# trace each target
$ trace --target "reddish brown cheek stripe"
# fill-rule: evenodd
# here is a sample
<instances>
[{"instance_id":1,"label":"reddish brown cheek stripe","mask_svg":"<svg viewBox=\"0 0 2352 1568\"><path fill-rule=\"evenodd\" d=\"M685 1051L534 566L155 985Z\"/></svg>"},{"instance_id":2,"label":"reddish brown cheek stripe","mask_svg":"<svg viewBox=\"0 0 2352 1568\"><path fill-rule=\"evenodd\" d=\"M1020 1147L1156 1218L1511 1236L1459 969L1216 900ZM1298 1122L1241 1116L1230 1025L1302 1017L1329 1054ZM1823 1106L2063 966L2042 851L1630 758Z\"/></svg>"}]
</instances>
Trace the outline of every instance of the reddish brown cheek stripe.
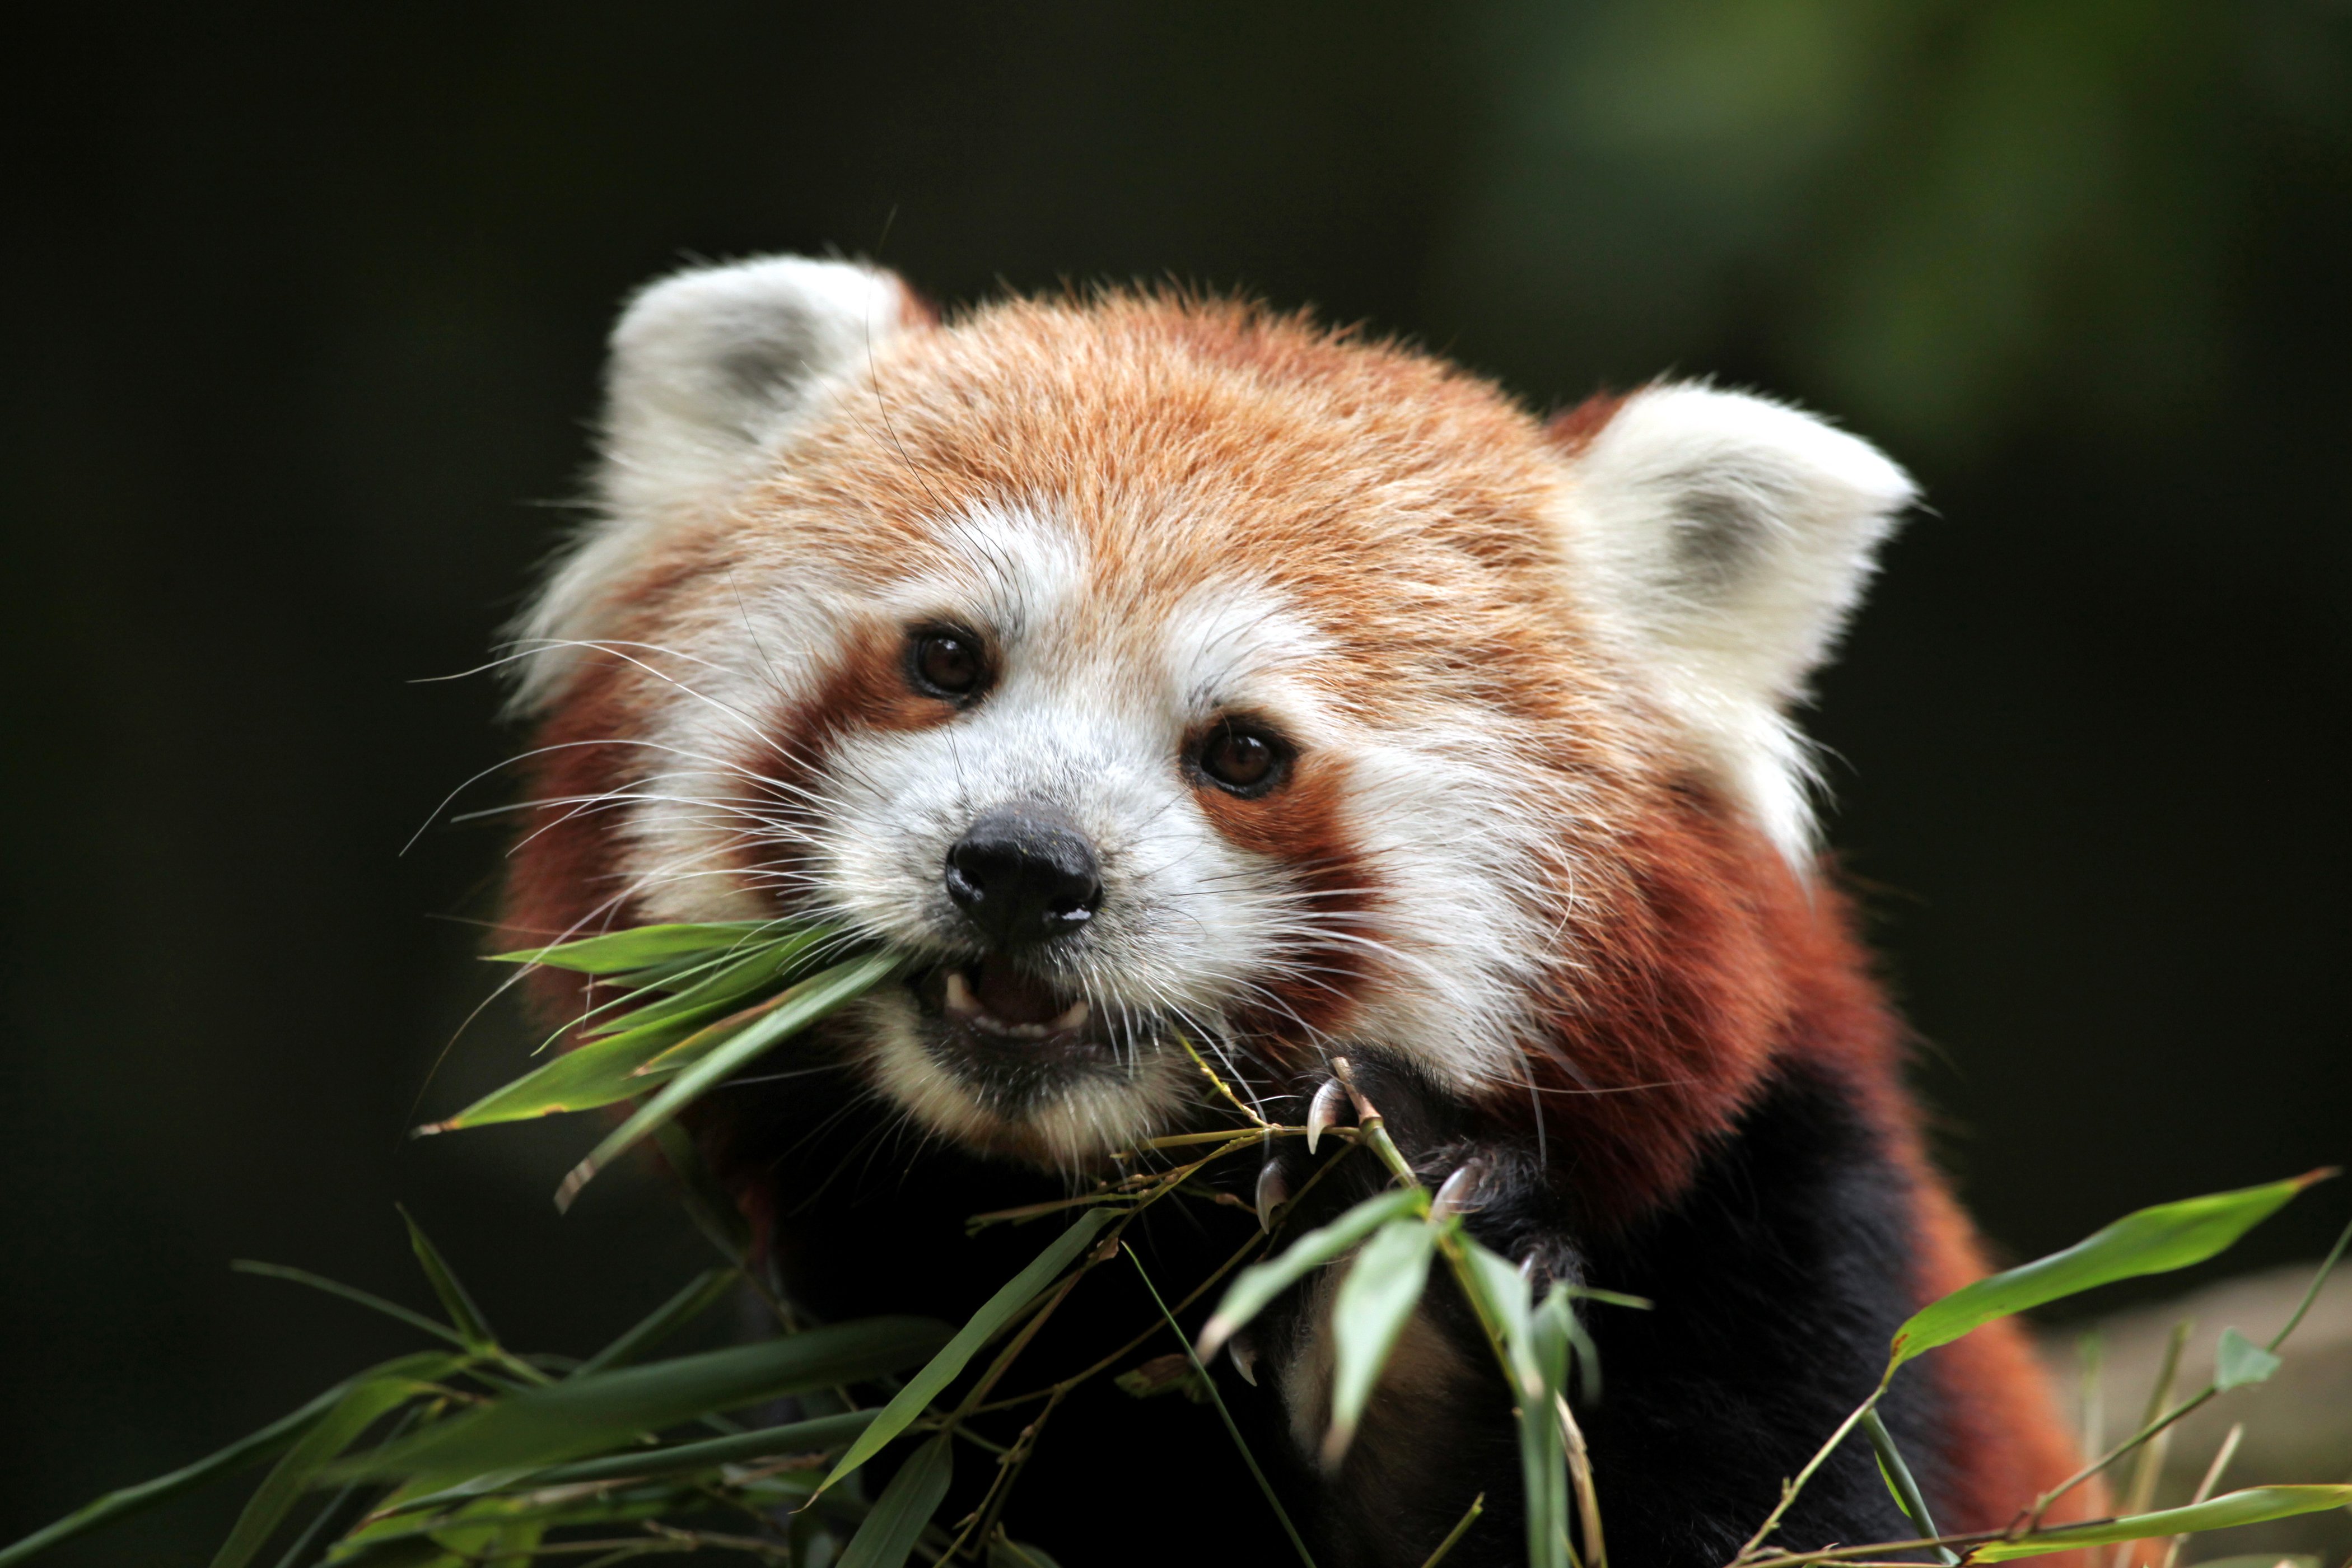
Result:
<instances>
[{"instance_id":1,"label":"reddish brown cheek stripe","mask_svg":"<svg viewBox=\"0 0 2352 1568\"><path fill-rule=\"evenodd\" d=\"M1359 997L1378 979L1371 952L1359 938L1370 936L1381 900L1370 867L1347 827L1343 807L1345 769L1336 758L1310 755L1300 758L1287 784L1257 800L1240 799L1205 784L1195 786L1195 797L1214 829L1235 847L1278 861L1285 868L1297 921L1330 931L1331 935L1303 934L1282 942L1256 982L1263 993L1243 1001L1234 1021L1255 1046L1271 1047L1279 1058L1295 1061L1319 1040L1343 1030Z\"/></svg>"},{"instance_id":2,"label":"reddish brown cheek stripe","mask_svg":"<svg viewBox=\"0 0 2352 1568\"><path fill-rule=\"evenodd\" d=\"M940 727L958 716L956 705L913 690L906 680L904 630L877 621L854 633L843 653L824 670L807 697L784 702L762 724L763 738L740 740L730 760L742 771L738 784L749 810L781 821L782 828L753 832L746 841L714 857L713 864L737 869L753 885L766 888L776 909L788 910L806 895L815 868L808 835L823 827L832 761L844 738L861 732L911 732Z\"/></svg>"},{"instance_id":3,"label":"reddish brown cheek stripe","mask_svg":"<svg viewBox=\"0 0 2352 1568\"><path fill-rule=\"evenodd\" d=\"M961 710L956 703L914 690L906 673L910 629L876 619L864 623L846 638L843 651L825 670L808 698L793 706L780 731L797 745L814 751L828 750L840 736L856 730L905 732L937 728L951 721Z\"/></svg>"},{"instance_id":4,"label":"reddish brown cheek stripe","mask_svg":"<svg viewBox=\"0 0 2352 1568\"><path fill-rule=\"evenodd\" d=\"M635 923L635 912L627 903L601 910L599 906L621 891L610 836L617 809L585 804L629 786L646 773L645 750L628 742L642 726L641 706L628 693L637 671L616 657L592 654L573 676L563 703L533 737L534 753L520 770L524 800L544 802L523 814L521 836L509 858L501 914L500 946L510 950ZM534 1005L551 1021L576 1014L585 994L583 977L551 967L533 967L525 981Z\"/></svg>"},{"instance_id":5,"label":"reddish brown cheek stripe","mask_svg":"<svg viewBox=\"0 0 2352 1568\"><path fill-rule=\"evenodd\" d=\"M591 653L573 674L562 701L533 738L534 755L521 771L527 799L558 802L530 810L509 865L502 918L509 946L522 946L575 931L625 927L643 918L632 900L604 906L623 891L617 845L621 810L580 804L625 788L661 770L666 759L641 745L660 694L656 683L625 658ZM877 622L856 635L805 699L785 705L766 728L772 740L743 740L726 756L724 791L744 809L740 842L722 847L696 870L737 870L773 891L779 905L788 904L808 870L806 843L791 828L817 824L827 758L843 735L856 731L909 731L933 727L954 718L953 706L909 690L903 673L903 631ZM536 970L530 980L535 997L558 1018L579 1005L579 984L561 971ZM784 829L763 828L759 817L781 818Z\"/></svg>"}]
</instances>

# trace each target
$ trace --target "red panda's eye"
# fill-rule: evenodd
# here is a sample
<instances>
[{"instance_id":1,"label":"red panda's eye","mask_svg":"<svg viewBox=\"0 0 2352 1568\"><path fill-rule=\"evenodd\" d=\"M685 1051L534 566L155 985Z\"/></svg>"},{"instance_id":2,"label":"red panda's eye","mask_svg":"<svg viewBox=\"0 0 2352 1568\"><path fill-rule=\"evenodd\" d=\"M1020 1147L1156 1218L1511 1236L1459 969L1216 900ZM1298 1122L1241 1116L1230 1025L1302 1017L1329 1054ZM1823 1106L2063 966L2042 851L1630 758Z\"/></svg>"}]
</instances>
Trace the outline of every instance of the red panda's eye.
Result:
<instances>
[{"instance_id":1,"label":"red panda's eye","mask_svg":"<svg viewBox=\"0 0 2352 1568\"><path fill-rule=\"evenodd\" d=\"M1258 731L1233 724L1222 725L1207 736L1197 756L1197 767L1212 782L1232 793L1247 796L1265 794L1280 783L1289 752L1281 742Z\"/></svg>"},{"instance_id":2,"label":"red panda's eye","mask_svg":"<svg viewBox=\"0 0 2352 1568\"><path fill-rule=\"evenodd\" d=\"M952 698L970 696L981 686L987 671L976 640L965 634L949 631L933 631L919 634L911 648L910 668L916 686L931 695Z\"/></svg>"}]
</instances>

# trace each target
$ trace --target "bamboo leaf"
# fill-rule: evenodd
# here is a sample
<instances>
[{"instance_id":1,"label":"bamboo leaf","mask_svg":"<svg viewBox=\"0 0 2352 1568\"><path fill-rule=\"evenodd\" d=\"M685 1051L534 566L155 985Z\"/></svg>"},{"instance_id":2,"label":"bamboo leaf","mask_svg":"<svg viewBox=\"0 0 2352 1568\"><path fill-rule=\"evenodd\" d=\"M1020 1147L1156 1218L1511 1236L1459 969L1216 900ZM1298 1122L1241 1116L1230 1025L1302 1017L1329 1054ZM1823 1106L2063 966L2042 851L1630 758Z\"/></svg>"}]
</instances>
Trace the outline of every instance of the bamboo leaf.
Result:
<instances>
[{"instance_id":1,"label":"bamboo leaf","mask_svg":"<svg viewBox=\"0 0 2352 1568\"><path fill-rule=\"evenodd\" d=\"M902 961L894 953L872 953L830 968L792 988L780 1005L673 1078L663 1090L596 1146L566 1177L555 1198L559 1209L567 1209L583 1186L614 1158L657 1128L668 1122L703 1093L776 1044L888 978Z\"/></svg>"},{"instance_id":2,"label":"bamboo leaf","mask_svg":"<svg viewBox=\"0 0 2352 1568\"><path fill-rule=\"evenodd\" d=\"M748 944L744 952L717 963L709 973L669 994L649 998L644 1004L600 1021L589 1032L599 1035L665 1022L713 1005L733 1002L779 980L818 942L831 938L832 932L813 928L778 940Z\"/></svg>"},{"instance_id":3,"label":"bamboo leaf","mask_svg":"<svg viewBox=\"0 0 2352 1568\"><path fill-rule=\"evenodd\" d=\"M1527 1366L1537 1385L1518 1399L1519 1439L1525 1501L1529 1568L1569 1568L1575 1560L1569 1540L1570 1495L1564 1439L1553 1401L1566 1382L1570 1345L1570 1313L1565 1294L1556 1289L1528 1317L1526 1335Z\"/></svg>"},{"instance_id":4,"label":"bamboo leaf","mask_svg":"<svg viewBox=\"0 0 2352 1568\"><path fill-rule=\"evenodd\" d=\"M1336 1467L1349 1447L1375 1384L1424 1289L1435 1245L1436 1228L1417 1217L1391 1220L1376 1232L1351 1263L1336 1296L1332 1319L1335 1350L1331 1425L1323 1444L1322 1459L1327 1468Z\"/></svg>"},{"instance_id":5,"label":"bamboo leaf","mask_svg":"<svg viewBox=\"0 0 2352 1568\"><path fill-rule=\"evenodd\" d=\"M929 1403L964 1370L973 1355L1024 1308L1050 1286L1091 1242L1113 1214L1099 1208L1085 1214L1009 1282L993 1294L939 1352L902 1387L827 1475L818 1490L823 1492L858 1468L921 1415Z\"/></svg>"},{"instance_id":6,"label":"bamboo leaf","mask_svg":"<svg viewBox=\"0 0 2352 1568\"><path fill-rule=\"evenodd\" d=\"M642 1093L651 1088L646 1079L682 1070L775 1011L794 1004L795 992L787 990L751 1005L699 1025L632 1069L634 1092ZM685 1015L688 1018L702 1018L703 1013Z\"/></svg>"},{"instance_id":7,"label":"bamboo leaf","mask_svg":"<svg viewBox=\"0 0 2352 1568\"><path fill-rule=\"evenodd\" d=\"M949 1337L945 1325L923 1318L887 1317L826 1326L766 1342L581 1377L520 1392L446 1421L344 1468L352 1477L413 1477L430 1484L446 1484L490 1471L546 1466L583 1456L677 1423L808 1389L860 1382L920 1363Z\"/></svg>"},{"instance_id":8,"label":"bamboo leaf","mask_svg":"<svg viewBox=\"0 0 2352 1568\"><path fill-rule=\"evenodd\" d=\"M1539 1389L1540 1374L1534 1363L1528 1339L1531 1303L1528 1281L1507 1260L1464 1233L1460 1240L1470 1266L1466 1284L1470 1294L1496 1331L1513 1363L1523 1394Z\"/></svg>"},{"instance_id":9,"label":"bamboo leaf","mask_svg":"<svg viewBox=\"0 0 2352 1568\"><path fill-rule=\"evenodd\" d=\"M1620 1292L1564 1283L1559 1286L1573 1300L1589 1300L1600 1304L1643 1310L1654 1310L1655 1304L1651 1300Z\"/></svg>"},{"instance_id":10,"label":"bamboo leaf","mask_svg":"<svg viewBox=\"0 0 2352 1568\"><path fill-rule=\"evenodd\" d=\"M498 1342L496 1334L465 1288L404 1206L395 1205L405 1224L413 1251L456 1329L472 1347L494 1348Z\"/></svg>"},{"instance_id":11,"label":"bamboo leaf","mask_svg":"<svg viewBox=\"0 0 2352 1568\"><path fill-rule=\"evenodd\" d=\"M646 1093L653 1087L638 1069L723 1017L724 1004L711 1008L578 1045L480 1099L448 1119L416 1128L417 1136L593 1109Z\"/></svg>"},{"instance_id":12,"label":"bamboo leaf","mask_svg":"<svg viewBox=\"0 0 2352 1568\"><path fill-rule=\"evenodd\" d=\"M739 1281L734 1269L713 1268L694 1279L660 1307L573 1370L570 1376L592 1375L633 1362L673 1335L726 1296Z\"/></svg>"},{"instance_id":13,"label":"bamboo leaf","mask_svg":"<svg viewBox=\"0 0 2352 1568\"><path fill-rule=\"evenodd\" d=\"M1197 1354L1207 1362L1231 1335L1252 1320L1276 1297L1310 1271L1341 1256L1386 1222L1416 1208L1423 1195L1409 1189L1393 1189L1365 1200L1326 1226L1304 1235L1280 1256L1255 1265L1237 1275L1202 1331Z\"/></svg>"},{"instance_id":14,"label":"bamboo leaf","mask_svg":"<svg viewBox=\"0 0 2352 1568\"><path fill-rule=\"evenodd\" d=\"M1193 1357L1187 1352L1180 1351L1154 1357L1113 1378L1114 1385L1132 1398L1146 1399L1178 1392L1195 1404L1206 1399L1205 1379L1194 1368Z\"/></svg>"},{"instance_id":15,"label":"bamboo leaf","mask_svg":"<svg viewBox=\"0 0 2352 1568\"><path fill-rule=\"evenodd\" d=\"M230 1264L231 1271L301 1284L364 1306L458 1346L467 1342L456 1330L402 1305L362 1290L299 1268L238 1258Z\"/></svg>"},{"instance_id":16,"label":"bamboo leaf","mask_svg":"<svg viewBox=\"0 0 2352 1568\"><path fill-rule=\"evenodd\" d=\"M400 1542L430 1542L442 1549L463 1553L452 1561L460 1563L504 1563L519 1537L550 1529L652 1517L693 1504L675 1486L621 1489L604 1488L549 1490L513 1496L461 1496L449 1500L460 1505L449 1511L416 1510L371 1516L337 1542L326 1560L331 1564L362 1563L371 1568L383 1562L404 1560Z\"/></svg>"},{"instance_id":17,"label":"bamboo leaf","mask_svg":"<svg viewBox=\"0 0 2352 1568\"><path fill-rule=\"evenodd\" d=\"M724 1436L580 1461L539 1473L531 1479L534 1486L567 1485L637 1477L660 1477L790 1455L824 1453L846 1444L869 1426L878 1412L856 1410Z\"/></svg>"},{"instance_id":18,"label":"bamboo leaf","mask_svg":"<svg viewBox=\"0 0 2352 1568\"><path fill-rule=\"evenodd\" d=\"M0 1550L0 1568L24 1562L58 1544L185 1494L211 1481L282 1454L341 1401L351 1384L336 1385L279 1420L195 1462L154 1479L106 1493L79 1510Z\"/></svg>"},{"instance_id":19,"label":"bamboo leaf","mask_svg":"<svg viewBox=\"0 0 2352 1568\"><path fill-rule=\"evenodd\" d=\"M279 1558L275 1568L314 1568L320 1559L316 1549L332 1524L344 1516L348 1506L362 1489L362 1483L345 1483L313 1511L310 1521L295 1537ZM437 1400L415 1402L387 1429L376 1446L397 1439L415 1427L421 1416L439 1413L444 1402Z\"/></svg>"},{"instance_id":20,"label":"bamboo leaf","mask_svg":"<svg viewBox=\"0 0 2352 1568\"><path fill-rule=\"evenodd\" d=\"M1969 1563L1990 1563L2098 1545L2259 1523L2336 1508L2352 1506L2352 1484L2274 1486L2249 1489L2184 1507L2036 1532L2014 1541L1998 1541L1975 1548L1965 1560Z\"/></svg>"},{"instance_id":21,"label":"bamboo leaf","mask_svg":"<svg viewBox=\"0 0 2352 1568\"><path fill-rule=\"evenodd\" d=\"M605 1018L586 1032L593 1037L475 1102L451 1118L415 1130L421 1135L592 1109L648 1092L647 1076L679 1071L784 1002L782 996L744 1009L731 1006L743 996L782 980L816 944L833 935L827 928L807 928L753 944L750 952L707 963L675 993L628 1007L615 1003ZM626 976L632 984L651 984L649 970Z\"/></svg>"},{"instance_id":22,"label":"bamboo leaf","mask_svg":"<svg viewBox=\"0 0 2352 1568\"><path fill-rule=\"evenodd\" d=\"M255 1556L321 1471L381 1417L430 1389L430 1383L465 1365L470 1358L447 1352L423 1352L382 1364L351 1382L333 1403L286 1451L245 1507L228 1536L212 1560L211 1568L241 1568Z\"/></svg>"},{"instance_id":23,"label":"bamboo leaf","mask_svg":"<svg viewBox=\"0 0 2352 1568\"><path fill-rule=\"evenodd\" d=\"M1958 1338L1984 1323L2116 1280L2184 1268L2218 1254L2312 1184L2335 1173L2325 1169L2280 1182L2153 1206L2126 1216L2069 1248L1967 1286L1921 1310L1903 1325L1894 1338L1891 1367Z\"/></svg>"},{"instance_id":24,"label":"bamboo leaf","mask_svg":"<svg viewBox=\"0 0 2352 1568\"><path fill-rule=\"evenodd\" d=\"M428 1538L419 1537L378 1542L371 1542L351 1549L338 1542L325 1561L335 1568L469 1568L464 1560L447 1552Z\"/></svg>"},{"instance_id":25,"label":"bamboo leaf","mask_svg":"<svg viewBox=\"0 0 2352 1568\"><path fill-rule=\"evenodd\" d=\"M661 1447L628 1448L614 1455L535 1469L500 1471L434 1490L409 1492L378 1509L378 1517L403 1517L443 1508L488 1495L663 1478L783 1456L824 1453L846 1444L874 1418L875 1410L857 1410L698 1441Z\"/></svg>"},{"instance_id":26,"label":"bamboo leaf","mask_svg":"<svg viewBox=\"0 0 2352 1568\"><path fill-rule=\"evenodd\" d=\"M568 1510L560 1517L487 1518L468 1520L432 1533L435 1543L447 1550L457 1564L483 1564L488 1568L530 1568L536 1549L550 1525L584 1523L631 1517L631 1510L604 1508Z\"/></svg>"},{"instance_id":27,"label":"bamboo leaf","mask_svg":"<svg viewBox=\"0 0 2352 1568\"><path fill-rule=\"evenodd\" d=\"M674 960L725 951L781 929L772 921L651 924L558 944L488 955L492 962L548 965L598 976L651 968Z\"/></svg>"},{"instance_id":28,"label":"bamboo leaf","mask_svg":"<svg viewBox=\"0 0 2352 1568\"><path fill-rule=\"evenodd\" d=\"M1878 1410L1874 1406L1864 1410L1860 1424L1874 1452L1881 1476L1900 1510L1922 1538L1933 1538L1940 1533L1922 1491ZM1946 1546L1933 1549L1939 1563L1957 1564L1960 1559Z\"/></svg>"},{"instance_id":29,"label":"bamboo leaf","mask_svg":"<svg viewBox=\"0 0 2352 1568\"><path fill-rule=\"evenodd\" d=\"M2225 1327L2220 1337L2216 1355L2215 1386L2223 1391L2265 1381L2282 1366L2282 1358L2266 1349L2249 1342L2235 1327Z\"/></svg>"},{"instance_id":30,"label":"bamboo leaf","mask_svg":"<svg viewBox=\"0 0 2352 1568\"><path fill-rule=\"evenodd\" d=\"M943 1501L952 1477L951 1434L944 1432L916 1451L891 1479L838 1561L835 1568L902 1568L927 1523Z\"/></svg>"}]
</instances>

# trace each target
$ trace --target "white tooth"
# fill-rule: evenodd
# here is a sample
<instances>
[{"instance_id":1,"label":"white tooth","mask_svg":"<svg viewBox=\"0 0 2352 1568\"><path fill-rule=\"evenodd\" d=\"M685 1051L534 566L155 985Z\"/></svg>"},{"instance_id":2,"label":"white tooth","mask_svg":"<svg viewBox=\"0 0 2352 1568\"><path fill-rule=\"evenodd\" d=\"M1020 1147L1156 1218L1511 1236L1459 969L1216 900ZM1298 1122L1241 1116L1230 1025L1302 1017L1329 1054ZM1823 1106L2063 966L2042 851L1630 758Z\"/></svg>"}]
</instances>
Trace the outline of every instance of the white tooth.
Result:
<instances>
[{"instance_id":1,"label":"white tooth","mask_svg":"<svg viewBox=\"0 0 2352 1568\"><path fill-rule=\"evenodd\" d=\"M1043 1039L1047 1032L1044 1026L1034 1024L1024 1024L1011 1026L1008 1033L1014 1037L1030 1040Z\"/></svg>"},{"instance_id":2,"label":"white tooth","mask_svg":"<svg viewBox=\"0 0 2352 1568\"><path fill-rule=\"evenodd\" d=\"M1082 999L1074 1003L1047 1025L1047 1029L1053 1031L1075 1030L1084 1026L1090 1016L1090 1008L1087 1002Z\"/></svg>"},{"instance_id":3,"label":"white tooth","mask_svg":"<svg viewBox=\"0 0 2352 1568\"><path fill-rule=\"evenodd\" d=\"M947 973L945 984L945 1006L947 1011L961 1016L977 1016L980 1010L963 971L950 971Z\"/></svg>"}]
</instances>

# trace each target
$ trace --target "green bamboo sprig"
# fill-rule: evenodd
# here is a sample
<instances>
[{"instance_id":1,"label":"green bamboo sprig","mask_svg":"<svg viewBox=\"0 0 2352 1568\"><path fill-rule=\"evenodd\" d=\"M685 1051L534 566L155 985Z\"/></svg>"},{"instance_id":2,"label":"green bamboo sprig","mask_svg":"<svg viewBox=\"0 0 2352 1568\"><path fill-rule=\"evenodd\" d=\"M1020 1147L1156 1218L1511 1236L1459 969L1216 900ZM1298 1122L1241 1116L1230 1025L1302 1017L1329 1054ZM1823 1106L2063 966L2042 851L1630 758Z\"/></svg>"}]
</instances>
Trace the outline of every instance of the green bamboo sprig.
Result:
<instances>
[{"instance_id":1,"label":"green bamboo sprig","mask_svg":"<svg viewBox=\"0 0 2352 1568\"><path fill-rule=\"evenodd\" d=\"M1434 1200L1386 1129L1384 1118L1355 1082L1351 1065L1346 1058L1333 1058L1332 1069L1357 1114L1357 1137L1374 1152L1399 1184L1414 1194L1413 1207L1422 1217L1440 1219L1435 1244L1473 1310L1507 1385L1522 1391L1524 1380L1507 1343L1506 1326L1492 1317L1483 1282L1477 1276L1458 1215L1434 1215ZM1559 1425L1584 1542L1583 1561L1587 1568L1608 1568L1600 1500L1582 1434L1564 1396L1558 1399L1554 1415Z\"/></svg>"},{"instance_id":2,"label":"green bamboo sprig","mask_svg":"<svg viewBox=\"0 0 2352 1568\"><path fill-rule=\"evenodd\" d=\"M2050 1506L2217 1396L2222 1390L2218 1378L2184 1402L2147 1420L2140 1428L2038 1498L2011 1525L2012 1534L2038 1529ZM2352 1223L2347 1223L2324 1258L2289 1319L2262 1348L2274 1355L2305 1320L2332 1272L2352 1243Z\"/></svg>"},{"instance_id":3,"label":"green bamboo sprig","mask_svg":"<svg viewBox=\"0 0 2352 1568\"><path fill-rule=\"evenodd\" d=\"M1262 1127L1223 1136L1208 1154L1162 1172L1106 1226L1084 1261L1036 1309L953 1410L939 1417L940 1426L950 1430L977 1415L1043 1399L1045 1405L1016 1441L1017 1461L1001 1464L986 1492L940 1560L945 1561L971 1541L986 1539L1045 1425L1070 1391L1105 1372L1162 1330L1156 1322L1109 1354L1075 1374L1024 1395L992 1403L987 1399L1045 1324L1056 1312L1086 1274L1118 1255L1124 1232L1141 1213L1175 1192L1198 1173L1224 1156L1258 1146L1262 1136ZM1178 1303L1179 1310L1190 1304L1263 1242L1255 1237ZM1255 1461L1244 1447L1244 1459L1255 1468Z\"/></svg>"},{"instance_id":4,"label":"green bamboo sprig","mask_svg":"<svg viewBox=\"0 0 2352 1568\"><path fill-rule=\"evenodd\" d=\"M1079 1385L1105 1373L1160 1333L1162 1325L1154 1323L1087 1367L1057 1382L1024 1394L977 1405L969 1414L979 1415L1011 1409L1043 1399L1057 1402ZM1255 1234L1174 1305L1173 1310L1182 1312L1243 1264L1253 1254L1265 1249L1268 1237ZM1274 1212L1272 1230L1279 1232L1284 1219L1312 1189L1343 1162L1336 1158L1318 1166L1289 1198ZM1304 1129L1276 1125L1275 1131L1304 1133ZM1254 1137L1232 1141L1245 1145L1255 1145Z\"/></svg>"}]
</instances>

